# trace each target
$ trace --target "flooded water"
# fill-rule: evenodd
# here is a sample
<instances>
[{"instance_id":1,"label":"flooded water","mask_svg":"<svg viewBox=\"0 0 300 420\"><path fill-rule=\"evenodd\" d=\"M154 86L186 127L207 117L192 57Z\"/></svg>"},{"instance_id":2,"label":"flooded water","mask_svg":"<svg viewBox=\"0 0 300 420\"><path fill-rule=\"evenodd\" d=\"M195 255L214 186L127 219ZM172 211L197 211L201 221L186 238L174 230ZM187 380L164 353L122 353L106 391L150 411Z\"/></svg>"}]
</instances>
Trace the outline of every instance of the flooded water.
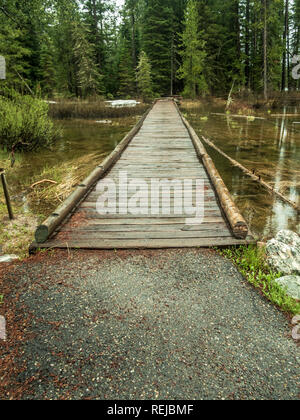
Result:
<instances>
[{"instance_id":1,"label":"flooded water","mask_svg":"<svg viewBox=\"0 0 300 420\"><path fill-rule=\"evenodd\" d=\"M182 110L200 136L205 135L226 153L249 169L255 169L267 181L291 200L299 204L300 195L300 109L288 108L284 112L299 115L291 117L278 117L264 114L261 119L236 118L224 115L213 115L224 111L216 108L206 107L200 110ZM32 182L47 177L47 168L59 168L62 164L78 165L79 159L82 179L115 148L118 143L137 121L140 117L113 118L108 124L85 120L75 120L55 121L63 129L63 137L52 150L45 150L18 156L15 168L9 171L8 180L14 201L22 201L24 209L47 215L58 205L59 201L32 203L27 197ZM262 239L269 238L281 229L290 229L300 233L299 215L291 206L271 195L261 186L247 177L237 168L232 167L226 159L212 149L206 146L233 197L248 223L253 234ZM0 160L6 157L2 153Z\"/></svg>"},{"instance_id":2,"label":"flooded water","mask_svg":"<svg viewBox=\"0 0 300 420\"><path fill-rule=\"evenodd\" d=\"M15 167L8 171L7 178L13 201L19 204L22 202L25 210L29 210L46 215L53 211L59 203L59 200L50 202L48 201L36 203L27 199L27 195L31 192L30 186L34 181L38 181L47 178L47 169L60 168L61 165L80 166L80 175L83 179L112 151L127 133L136 123L140 117L128 117L124 118L115 118L111 121L99 122L87 120L71 120L55 121L55 124L62 129L63 136L55 145L51 150L46 149L42 149L34 153L28 153L16 156L16 160ZM3 153L0 156L0 160L7 159L7 155ZM0 192L2 195L2 188Z\"/></svg>"},{"instance_id":3,"label":"flooded water","mask_svg":"<svg viewBox=\"0 0 300 420\"><path fill-rule=\"evenodd\" d=\"M225 111L206 106L206 109L183 111L201 139L201 135L208 138L232 158L236 160L250 170L255 169L262 177L266 181L292 201L300 204L300 109L288 108L269 114L259 116L264 119L250 119L217 114ZM205 145L240 210L246 219L253 234L260 239L265 239L272 236L282 229L290 229L300 233L300 223L299 214L289 205L272 195L268 191L245 175L238 169L230 165L229 161L209 146ZM294 115L289 117L275 116L282 113Z\"/></svg>"}]
</instances>

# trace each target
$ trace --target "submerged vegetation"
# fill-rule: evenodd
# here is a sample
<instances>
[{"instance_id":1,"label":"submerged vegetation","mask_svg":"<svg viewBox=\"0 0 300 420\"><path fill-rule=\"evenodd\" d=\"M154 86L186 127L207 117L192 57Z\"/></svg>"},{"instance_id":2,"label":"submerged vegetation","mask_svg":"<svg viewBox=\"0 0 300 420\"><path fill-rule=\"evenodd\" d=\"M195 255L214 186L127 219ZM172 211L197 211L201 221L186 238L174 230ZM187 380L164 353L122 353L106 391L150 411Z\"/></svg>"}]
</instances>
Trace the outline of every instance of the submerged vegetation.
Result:
<instances>
[{"instance_id":1,"label":"submerged vegetation","mask_svg":"<svg viewBox=\"0 0 300 420\"><path fill-rule=\"evenodd\" d=\"M9 96L0 95L0 148L10 152L35 150L41 147L48 147L54 143L60 136L60 132L54 126L48 115L48 104L41 100L30 96L23 96L11 91Z\"/></svg>"},{"instance_id":2,"label":"submerged vegetation","mask_svg":"<svg viewBox=\"0 0 300 420\"><path fill-rule=\"evenodd\" d=\"M15 219L10 221L7 215L7 210L5 204L4 197L0 193L0 243L2 246L2 252L9 254L15 254L21 258L25 258L28 254L29 245L33 240L34 232L38 224L43 221L50 211L55 209L73 190L76 185L96 166L99 155L86 155L81 158L71 160L63 164L59 163L53 166L46 166L41 172L31 177L27 185L22 186L27 189L26 198L27 206L18 200L13 200L13 207ZM8 174L14 170L6 165Z\"/></svg>"},{"instance_id":3,"label":"submerged vegetation","mask_svg":"<svg viewBox=\"0 0 300 420\"><path fill-rule=\"evenodd\" d=\"M266 262L265 249L253 245L248 247L244 246L235 248L235 247L222 250L219 250L219 253L232 261L237 267L241 273L254 287L258 288L265 297L285 312L295 315L300 313L300 302L288 296L285 291L274 281L282 276L280 273L273 272L269 267Z\"/></svg>"}]
</instances>

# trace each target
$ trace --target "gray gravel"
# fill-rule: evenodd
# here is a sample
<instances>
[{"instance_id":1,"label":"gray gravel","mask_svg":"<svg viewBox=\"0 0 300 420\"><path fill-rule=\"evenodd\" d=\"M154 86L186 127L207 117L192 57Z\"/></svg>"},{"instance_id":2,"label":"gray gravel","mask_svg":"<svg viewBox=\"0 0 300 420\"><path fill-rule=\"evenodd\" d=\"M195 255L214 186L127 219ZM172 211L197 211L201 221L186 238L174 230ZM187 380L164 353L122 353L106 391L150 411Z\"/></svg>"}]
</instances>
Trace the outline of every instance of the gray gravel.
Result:
<instances>
[{"instance_id":1,"label":"gray gravel","mask_svg":"<svg viewBox=\"0 0 300 420\"><path fill-rule=\"evenodd\" d=\"M285 316L263 298L241 276L230 262L208 250L168 250L145 252L74 252L69 260L64 253L61 257L47 256L39 261L20 264L6 279L17 283L21 294L19 300L34 316L31 331L35 336L24 344L23 360L27 362L27 370L18 376L19 382L34 377L32 384L33 394L25 394L23 398L40 398L152 399L299 399L300 360L299 349L291 338L291 329Z\"/></svg>"}]
</instances>

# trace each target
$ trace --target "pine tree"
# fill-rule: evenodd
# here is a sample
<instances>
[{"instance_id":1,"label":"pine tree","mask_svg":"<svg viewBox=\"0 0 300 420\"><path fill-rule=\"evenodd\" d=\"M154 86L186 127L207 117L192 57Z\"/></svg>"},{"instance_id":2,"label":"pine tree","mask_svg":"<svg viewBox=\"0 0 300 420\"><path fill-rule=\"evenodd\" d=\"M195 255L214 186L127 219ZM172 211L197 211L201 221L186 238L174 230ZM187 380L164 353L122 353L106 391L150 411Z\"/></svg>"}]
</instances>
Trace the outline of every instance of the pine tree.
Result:
<instances>
[{"instance_id":1,"label":"pine tree","mask_svg":"<svg viewBox=\"0 0 300 420\"><path fill-rule=\"evenodd\" d=\"M40 78L39 78L41 85L42 93L48 96L52 96L56 87L56 75L54 61L54 46L51 39L49 37L45 37L42 44L40 58Z\"/></svg>"},{"instance_id":2,"label":"pine tree","mask_svg":"<svg viewBox=\"0 0 300 420\"><path fill-rule=\"evenodd\" d=\"M181 37L183 50L182 55L183 62L182 65L178 71L179 77L183 78L185 83L184 95L195 99L197 94L205 94L207 91L207 85L204 76L203 71L205 63L206 54L205 49L205 41L202 39L203 33L198 31L198 14L196 0L189 0L187 6L185 17L185 29Z\"/></svg>"},{"instance_id":3,"label":"pine tree","mask_svg":"<svg viewBox=\"0 0 300 420\"><path fill-rule=\"evenodd\" d=\"M99 71L103 76L103 83L106 84L110 83L111 75L110 62L108 41L110 29L111 17L115 10L115 2L112 0L79 0L82 5L84 22L87 24L89 30L88 33L88 42L94 46L96 63Z\"/></svg>"},{"instance_id":4,"label":"pine tree","mask_svg":"<svg viewBox=\"0 0 300 420\"><path fill-rule=\"evenodd\" d=\"M96 64L94 60L94 53L93 46L88 42L87 37L88 31L84 24L75 22L73 25L72 36L74 44L74 55L76 66L76 76L78 89L83 97L90 95L99 94L103 94L102 76L99 72Z\"/></svg>"},{"instance_id":5,"label":"pine tree","mask_svg":"<svg viewBox=\"0 0 300 420\"><path fill-rule=\"evenodd\" d=\"M18 29L12 20L8 21L7 16L0 12L0 55L4 56L6 61L6 82L1 82L1 86L6 86L14 88L20 91L24 91L27 89L23 81L30 83L29 78L28 80L29 70L25 60L30 56L30 50L26 48L22 45L22 40L23 34L21 29Z\"/></svg>"},{"instance_id":6,"label":"pine tree","mask_svg":"<svg viewBox=\"0 0 300 420\"><path fill-rule=\"evenodd\" d=\"M174 20L173 11L171 5L171 1L165 0L163 2L160 0L148 0L144 11L143 22L142 47L149 58L152 68L152 76L154 88L158 95L170 94L171 68L171 48Z\"/></svg>"},{"instance_id":7,"label":"pine tree","mask_svg":"<svg viewBox=\"0 0 300 420\"><path fill-rule=\"evenodd\" d=\"M78 95L78 85L76 75L76 65L73 52L74 45L72 33L73 29L73 22L77 22L80 20L80 16L77 3L73 0L61 0L57 2L56 0L54 18L54 26L51 32L55 50L56 82L58 91L65 96Z\"/></svg>"},{"instance_id":8,"label":"pine tree","mask_svg":"<svg viewBox=\"0 0 300 420\"><path fill-rule=\"evenodd\" d=\"M151 73L151 65L149 59L147 55L143 50L140 55L139 62L137 69L137 79L139 91L141 96L144 101L146 101L150 100L153 96L153 91Z\"/></svg>"},{"instance_id":9,"label":"pine tree","mask_svg":"<svg viewBox=\"0 0 300 420\"><path fill-rule=\"evenodd\" d=\"M134 67L130 41L129 42L126 38L122 40L122 44L120 56L119 71L119 85L118 96L125 98L129 97L133 97L136 93L136 78L135 71Z\"/></svg>"}]
</instances>

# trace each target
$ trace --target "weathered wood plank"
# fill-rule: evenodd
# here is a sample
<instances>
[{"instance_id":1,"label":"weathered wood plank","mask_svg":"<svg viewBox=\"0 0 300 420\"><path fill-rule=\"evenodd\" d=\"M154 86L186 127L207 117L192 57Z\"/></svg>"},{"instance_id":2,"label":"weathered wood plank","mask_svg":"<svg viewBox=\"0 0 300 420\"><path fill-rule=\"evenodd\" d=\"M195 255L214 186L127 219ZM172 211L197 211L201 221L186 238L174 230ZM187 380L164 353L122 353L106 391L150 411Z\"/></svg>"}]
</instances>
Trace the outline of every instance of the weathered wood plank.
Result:
<instances>
[{"instance_id":1,"label":"weathered wood plank","mask_svg":"<svg viewBox=\"0 0 300 420\"><path fill-rule=\"evenodd\" d=\"M121 217L101 218L95 217L97 218L87 218L84 220L84 224L86 227L91 226L104 225L109 227L117 224L119 230L123 226L141 225L144 226L148 225L153 226L159 225L163 226L168 225L174 225L179 224L183 226L188 226L185 222L185 218L167 217L155 217L147 218L139 217L125 218ZM206 224L215 223L225 224L224 219L221 214L218 216L210 216L205 217L202 226L205 226ZM68 227L64 227L61 229L69 229Z\"/></svg>"},{"instance_id":2,"label":"weathered wood plank","mask_svg":"<svg viewBox=\"0 0 300 420\"><path fill-rule=\"evenodd\" d=\"M207 231L220 231L225 230L228 232L227 226L221 218L219 223L214 222L208 223L210 222L203 223L200 225L188 225L181 223L175 224L177 223L157 224L123 224L119 225L113 224L112 225L106 224L92 224L84 225L81 227L76 226L70 230L72 228L69 226L65 226L60 229L61 232L72 232L74 231L79 232L83 231L84 232L163 232L186 231L202 232Z\"/></svg>"},{"instance_id":3,"label":"weathered wood plank","mask_svg":"<svg viewBox=\"0 0 300 420\"><path fill-rule=\"evenodd\" d=\"M175 230L164 232L148 232L144 231L140 232L136 231L132 232L128 231L124 232L119 231L115 232L99 231L68 231L63 232L62 236L65 236L65 240L81 240L85 241L88 239L92 241L97 240L114 239L112 240L120 239L124 240L131 239L173 239L176 241L177 239L198 238L212 238L219 237L217 238L226 237L231 238L232 236L228 230L228 229L218 230L190 231Z\"/></svg>"},{"instance_id":4,"label":"weathered wood plank","mask_svg":"<svg viewBox=\"0 0 300 420\"><path fill-rule=\"evenodd\" d=\"M217 238L193 238L176 240L170 239L152 239L112 240L111 239L79 241L51 241L41 244L34 244L35 249L44 248L55 248L68 249L72 248L77 249L144 249L150 248L152 249L175 248L207 247L220 246L226 246L250 244L254 242L253 238L249 237L244 240L236 239L232 237L224 238L215 237Z\"/></svg>"}]
</instances>

